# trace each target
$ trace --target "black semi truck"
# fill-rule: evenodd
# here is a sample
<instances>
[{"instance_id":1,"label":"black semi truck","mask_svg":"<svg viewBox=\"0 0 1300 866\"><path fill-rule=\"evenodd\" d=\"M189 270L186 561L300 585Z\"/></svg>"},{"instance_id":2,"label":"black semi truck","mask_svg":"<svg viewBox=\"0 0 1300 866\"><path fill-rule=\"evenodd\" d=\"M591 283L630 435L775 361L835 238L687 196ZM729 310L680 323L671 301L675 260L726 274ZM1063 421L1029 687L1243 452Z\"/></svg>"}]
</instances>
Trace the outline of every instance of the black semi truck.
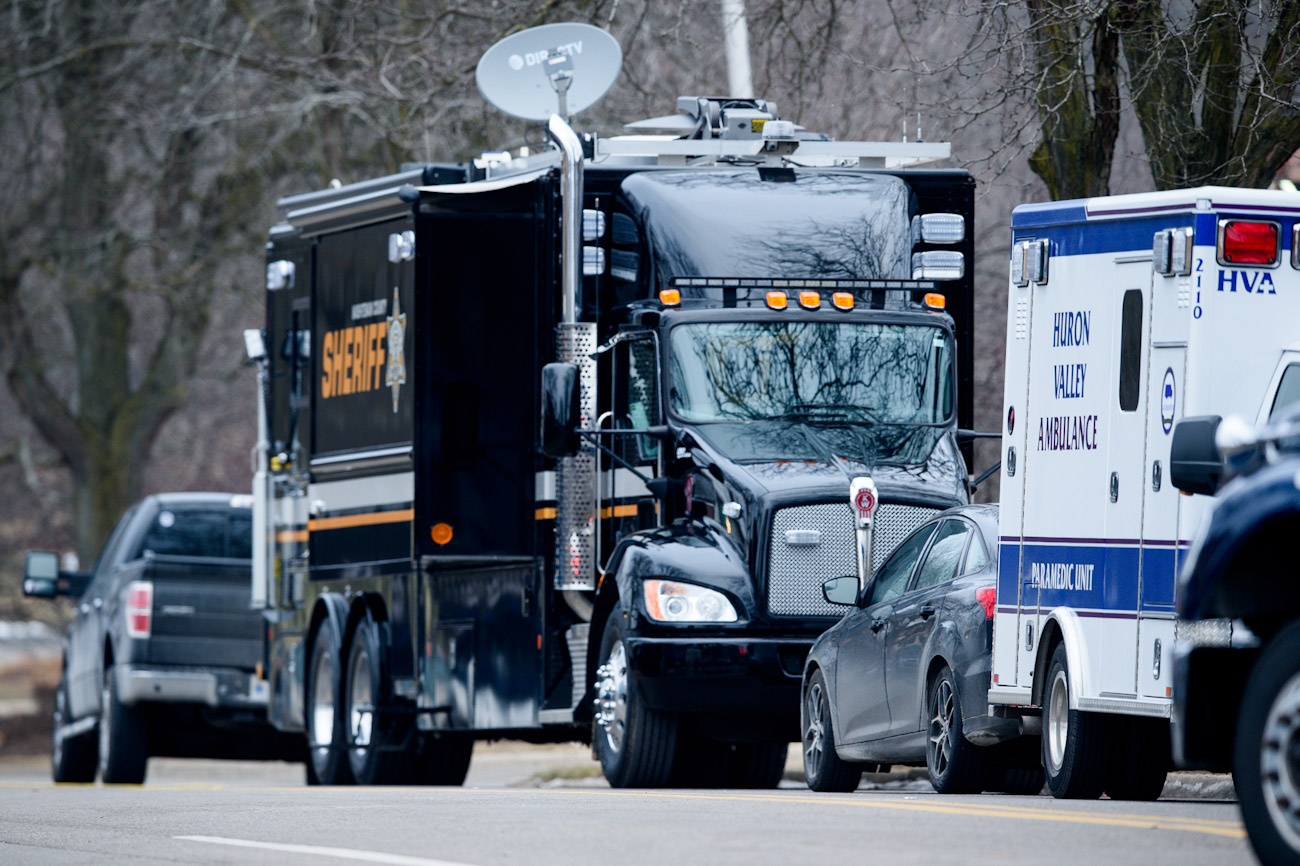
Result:
<instances>
[{"instance_id":1,"label":"black semi truck","mask_svg":"<svg viewBox=\"0 0 1300 866\"><path fill-rule=\"evenodd\" d=\"M611 785L775 786L798 730L799 679L808 647L839 615L820 593L824 578L858 572L849 480L870 474L881 496L874 529L875 560L937 510L969 501L969 480L958 429L971 427L973 178L965 171L915 168L948 155L947 144L837 142L799 130L762 99L684 98L668 134L579 135L557 114L547 125L552 147L529 156L492 155L464 164L410 164L394 175L283 199L268 245L266 331L247 335L262 372L262 465L253 485L264 542L255 553L254 599L268 617L270 718L281 730L306 732L311 782L461 783L475 738L589 739Z\"/></svg>"}]
</instances>

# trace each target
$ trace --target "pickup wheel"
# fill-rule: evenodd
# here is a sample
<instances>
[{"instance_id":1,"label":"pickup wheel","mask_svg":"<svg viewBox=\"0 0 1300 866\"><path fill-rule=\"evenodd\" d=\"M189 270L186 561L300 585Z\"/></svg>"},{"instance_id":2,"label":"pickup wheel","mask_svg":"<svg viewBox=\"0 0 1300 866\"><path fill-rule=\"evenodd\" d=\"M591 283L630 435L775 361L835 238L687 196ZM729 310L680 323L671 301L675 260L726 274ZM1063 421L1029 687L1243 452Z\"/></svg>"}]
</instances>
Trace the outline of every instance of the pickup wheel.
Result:
<instances>
[{"instance_id":1,"label":"pickup wheel","mask_svg":"<svg viewBox=\"0 0 1300 866\"><path fill-rule=\"evenodd\" d=\"M1295 810L1300 802L1300 623L1287 626L1265 645L1248 678L1239 712L1233 750L1233 775L1244 823L1254 852L1264 866L1300 863L1300 817Z\"/></svg>"},{"instance_id":2,"label":"pickup wheel","mask_svg":"<svg viewBox=\"0 0 1300 866\"><path fill-rule=\"evenodd\" d=\"M1069 708L1069 674L1065 647L1062 643L1055 648L1047 673L1046 690L1043 706L1042 761L1051 793L1058 799L1097 799L1106 785L1107 754L1106 717Z\"/></svg>"},{"instance_id":3,"label":"pickup wheel","mask_svg":"<svg viewBox=\"0 0 1300 866\"><path fill-rule=\"evenodd\" d=\"M99 747L98 764L101 781L110 784L141 784L145 779L148 755L146 739L145 720L138 707L124 705L119 699L114 666L105 666L103 687L101 694L101 714L99 724Z\"/></svg>"},{"instance_id":4,"label":"pickup wheel","mask_svg":"<svg viewBox=\"0 0 1300 866\"><path fill-rule=\"evenodd\" d=\"M957 794L980 793L988 776L988 755L982 750L965 739L962 710L955 677L949 668L944 666L929 686L927 707L929 720L926 748L926 762L929 779L936 792L943 794Z\"/></svg>"},{"instance_id":5,"label":"pickup wheel","mask_svg":"<svg viewBox=\"0 0 1300 866\"><path fill-rule=\"evenodd\" d=\"M399 784L407 780L410 758L399 746L408 738L409 719L396 719L381 712L380 708L391 701L391 686L377 624L368 612L355 626L349 644L344 708L348 765L357 783L364 785L386 785Z\"/></svg>"},{"instance_id":6,"label":"pickup wheel","mask_svg":"<svg viewBox=\"0 0 1300 866\"><path fill-rule=\"evenodd\" d=\"M803 763L806 783L811 790L821 792L851 792L858 788L864 766L840 759L835 750L833 725L825 680L821 670L816 669L805 685L801 717Z\"/></svg>"},{"instance_id":7,"label":"pickup wheel","mask_svg":"<svg viewBox=\"0 0 1300 866\"><path fill-rule=\"evenodd\" d=\"M346 747L346 729L341 711L342 701L341 637L332 619L327 616L320 621L315 633L307 675L307 686L305 698L305 724L308 752L308 766L307 779L309 784L334 785L350 784L352 780Z\"/></svg>"},{"instance_id":8,"label":"pickup wheel","mask_svg":"<svg viewBox=\"0 0 1300 866\"><path fill-rule=\"evenodd\" d=\"M72 738L64 735L64 728L70 722L68 704L66 679L61 679L55 698L52 720L52 780L58 783L89 783L94 781L98 761L96 739L90 731Z\"/></svg>"},{"instance_id":9,"label":"pickup wheel","mask_svg":"<svg viewBox=\"0 0 1300 866\"><path fill-rule=\"evenodd\" d=\"M630 682L628 657L623 641L623 609L616 605L607 618L601 642L597 675L593 736L595 750L606 779L613 788L644 787L662 787L668 784L678 741L678 717L673 713L655 710L645 706Z\"/></svg>"}]
</instances>

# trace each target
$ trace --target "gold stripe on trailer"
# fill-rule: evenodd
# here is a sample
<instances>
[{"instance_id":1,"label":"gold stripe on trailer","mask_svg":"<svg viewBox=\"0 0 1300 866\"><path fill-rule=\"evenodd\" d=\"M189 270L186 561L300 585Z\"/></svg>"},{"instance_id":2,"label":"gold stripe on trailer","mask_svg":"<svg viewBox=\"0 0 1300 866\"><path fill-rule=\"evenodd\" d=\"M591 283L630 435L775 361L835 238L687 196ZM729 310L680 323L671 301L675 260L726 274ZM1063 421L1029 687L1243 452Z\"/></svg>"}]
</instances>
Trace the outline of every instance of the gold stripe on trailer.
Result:
<instances>
[{"instance_id":1,"label":"gold stripe on trailer","mask_svg":"<svg viewBox=\"0 0 1300 866\"><path fill-rule=\"evenodd\" d=\"M278 543L300 542L304 542L308 541L308 532L305 528L301 530L281 531L276 534L275 538Z\"/></svg>"},{"instance_id":2,"label":"gold stripe on trailer","mask_svg":"<svg viewBox=\"0 0 1300 866\"><path fill-rule=\"evenodd\" d=\"M635 504L631 505L622 505L603 508L600 513L603 520L612 517L633 517L637 515L639 506ZM554 520L557 515L557 510L554 506L535 509L535 520Z\"/></svg>"},{"instance_id":3,"label":"gold stripe on trailer","mask_svg":"<svg viewBox=\"0 0 1300 866\"><path fill-rule=\"evenodd\" d=\"M315 531L404 522L412 522L414 518L414 509L373 512L361 514L313 519L308 522L308 531Z\"/></svg>"},{"instance_id":4,"label":"gold stripe on trailer","mask_svg":"<svg viewBox=\"0 0 1300 866\"><path fill-rule=\"evenodd\" d=\"M552 520L556 518L557 514L557 509L554 507L545 507L536 509L535 514L535 520Z\"/></svg>"}]
</instances>

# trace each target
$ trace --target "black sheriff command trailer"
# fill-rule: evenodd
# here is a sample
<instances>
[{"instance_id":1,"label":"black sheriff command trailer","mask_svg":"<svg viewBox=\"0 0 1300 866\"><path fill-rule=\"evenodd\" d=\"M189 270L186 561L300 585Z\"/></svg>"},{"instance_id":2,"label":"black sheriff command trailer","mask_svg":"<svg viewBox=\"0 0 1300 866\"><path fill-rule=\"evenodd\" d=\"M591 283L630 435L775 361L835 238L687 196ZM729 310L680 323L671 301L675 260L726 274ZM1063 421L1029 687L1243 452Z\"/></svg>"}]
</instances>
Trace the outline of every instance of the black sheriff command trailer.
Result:
<instances>
[{"instance_id":1,"label":"black sheriff command trailer","mask_svg":"<svg viewBox=\"0 0 1300 866\"><path fill-rule=\"evenodd\" d=\"M839 142L797 131L762 100L681 99L689 133L611 138L578 135L557 115L548 125L552 148L524 158L407 166L395 175L284 199L268 246L266 331L247 335L262 368L261 465L253 486L265 543L257 545L253 596L268 618L269 717L278 728L306 733L309 781L461 783L475 738L589 739L611 785L776 785L789 742L798 739L799 681L808 647L838 616L820 592L825 578L858 572L849 480L869 473L880 492L873 543L876 562L936 510L968 501L969 483L958 427L970 427L973 181L967 172L909 167L947 155L947 145Z\"/></svg>"}]
</instances>

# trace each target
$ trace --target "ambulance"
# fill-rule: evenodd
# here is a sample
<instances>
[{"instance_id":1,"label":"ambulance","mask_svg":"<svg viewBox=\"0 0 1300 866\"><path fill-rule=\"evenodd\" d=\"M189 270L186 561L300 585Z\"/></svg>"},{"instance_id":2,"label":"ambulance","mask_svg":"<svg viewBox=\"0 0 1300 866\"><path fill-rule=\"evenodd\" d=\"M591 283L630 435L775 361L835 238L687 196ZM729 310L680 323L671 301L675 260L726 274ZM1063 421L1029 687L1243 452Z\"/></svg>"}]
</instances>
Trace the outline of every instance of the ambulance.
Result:
<instances>
[{"instance_id":1,"label":"ambulance","mask_svg":"<svg viewBox=\"0 0 1300 866\"><path fill-rule=\"evenodd\" d=\"M1000 564L989 702L993 712L1019 717L1027 731L1041 725L1042 758L1050 790L1060 798L1156 799L1169 769L1173 643L1183 635L1175 618L1175 578L1210 497L1182 495L1168 480L1173 427L1182 416L1254 416L1277 376L1300 317L1300 262L1297 239L1300 196L1282 191L1201 188L1019 206L1012 217L1001 486ZM1227 635L1197 622L1197 635Z\"/></svg>"}]
</instances>

